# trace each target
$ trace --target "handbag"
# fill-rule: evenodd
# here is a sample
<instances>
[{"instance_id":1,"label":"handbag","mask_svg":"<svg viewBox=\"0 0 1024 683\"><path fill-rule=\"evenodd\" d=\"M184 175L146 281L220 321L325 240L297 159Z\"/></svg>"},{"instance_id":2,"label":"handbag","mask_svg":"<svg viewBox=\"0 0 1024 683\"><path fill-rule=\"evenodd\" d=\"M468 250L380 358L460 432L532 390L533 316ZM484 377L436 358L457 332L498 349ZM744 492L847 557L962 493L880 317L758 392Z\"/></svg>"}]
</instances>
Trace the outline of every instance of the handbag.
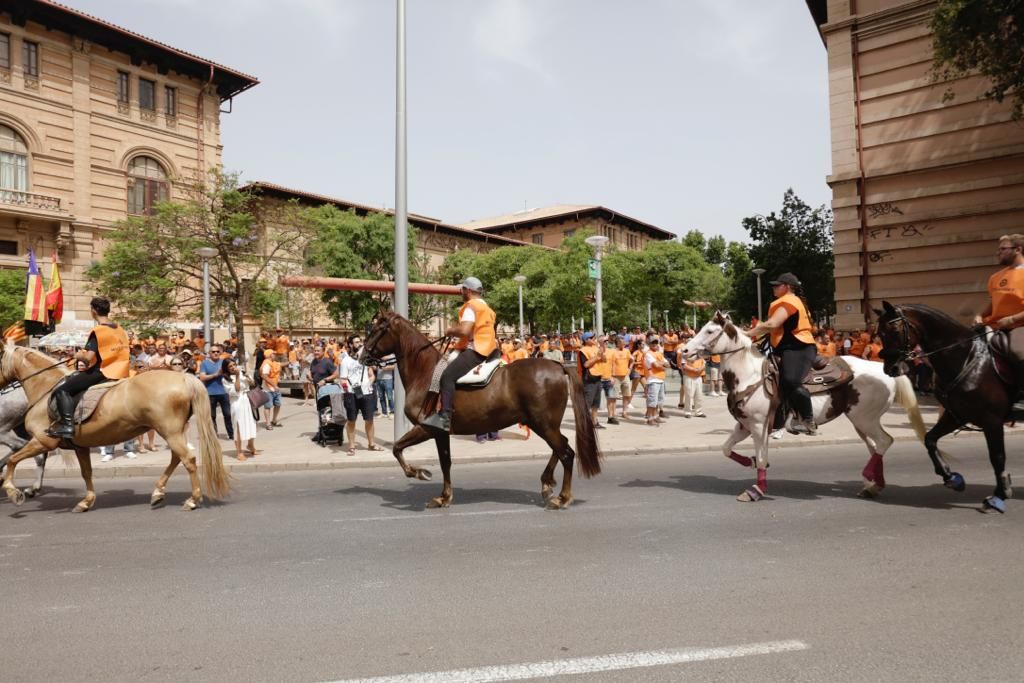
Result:
<instances>
[{"instance_id":1,"label":"handbag","mask_svg":"<svg viewBox=\"0 0 1024 683\"><path fill-rule=\"evenodd\" d=\"M265 391L261 389L253 389L247 392L247 396L254 411L255 411L264 406L270 399L269 394Z\"/></svg>"}]
</instances>

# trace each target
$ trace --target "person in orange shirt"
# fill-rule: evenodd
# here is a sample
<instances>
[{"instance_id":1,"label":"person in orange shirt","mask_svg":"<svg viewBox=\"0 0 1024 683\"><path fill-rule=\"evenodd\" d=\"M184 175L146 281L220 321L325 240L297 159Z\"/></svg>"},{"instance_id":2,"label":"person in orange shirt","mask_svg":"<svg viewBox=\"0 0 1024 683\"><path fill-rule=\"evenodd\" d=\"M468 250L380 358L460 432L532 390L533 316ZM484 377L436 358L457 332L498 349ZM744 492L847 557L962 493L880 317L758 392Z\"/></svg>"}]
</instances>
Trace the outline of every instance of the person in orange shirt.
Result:
<instances>
[{"instance_id":1,"label":"person in orange shirt","mask_svg":"<svg viewBox=\"0 0 1024 683\"><path fill-rule=\"evenodd\" d=\"M859 358L863 357L864 352L871 339L870 335L866 331L858 330L851 335L851 345L849 351L849 355L855 356Z\"/></svg>"},{"instance_id":2,"label":"person in orange shirt","mask_svg":"<svg viewBox=\"0 0 1024 683\"><path fill-rule=\"evenodd\" d=\"M826 358L832 358L836 356L836 343L830 339L825 332L820 332L818 336L816 344L817 348L817 354Z\"/></svg>"},{"instance_id":3,"label":"person in orange shirt","mask_svg":"<svg viewBox=\"0 0 1024 683\"><path fill-rule=\"evenodd\" d=\"M632 359L632 363L630 377L631 381L630 394L631 397L636 395L638 386L642 387L642 393L646 395L645 345L642 334L633 334L631 338L630 352Z\"/></svg>"},{"instance_id":4,"label":"person in orange shirt","mask_svg":"<svg viewBox=\"0 0 1024 683\"><path fill-rule=\"evenodd\" d=\"M523 346L523 341L516 338L513 344L513 349L510 355L509 363L527 359L529 356L526 350Z\"/></svg>"},{"instance_id":5,"label":"person in orange shirt","mask_svg":"<svg viewBox=\"0 0 1024 683\"><path fill-rule=\"evenodd\" d=\"M597 343L593 333L584 333L581 346L577 357L583 384L585 404L589 407L592 421L596 429L606 429L598 420L598 412L603 384L601 378L607 361L605 349Z\"/></svg>"},{"instance_id":6,"label":"person in orange shirt","mask_svg":"<svg viewBox=\"0 0 1024 683\"><path fill-rule=\"evenodd\" d=\"M626 420L629 405L632 399L630 373L633 361L631 352L625 347L625 340L618 335L615 339L615 348L606 352L611 370L611 377L612 393L607 400L608 408L608 424L619 424L616 414L617 399L622 398L621 417Z\"/></svg>"},{"instance_id":7,"label":"person in orange shirt","mask_svg":"<svg viewBox=\"0 0 1024 683\"><path fill-rule=\"evenodd\" d=\"M881 362L880 353L883 347L883 346L880 336L876 334L871 341L865 348L865 349L861 357L867 360Z\"/></svg>"},{"instance_id":8,"label":"person in orange shirt","mask_svg":"<svg viewBox=\"0 0 1024 683\"><path fill-rule=\"evenodd\" d=\"M694 417L707 417L701 407L703 391L703 379L705 368L705 361L702 357L696 356L684 359L682 368L683 374L683 380L685 384L683 416L687 418Z\"/></svg>"},{"instance_id":9,"label":"person in orange shirt","mask_svg":"<svg viewBox=\"0 0 1024 683\"><path fill-rule=\"evenodd\" d=\"M999 263L1003 268L992 275L988 280L989 303L981 314L975 318L975 322L984 324L1002 334L1007 335L1006 346L1015 368L1018 379L1018 389L1024 388L1024 332L1019 331L1024 329L1024 235L1018 234L1000 236L997 252Z\"/></svg>"},{"instance_id":10,"label":"person in orange shirt","mask_svg":"<svg viewBox=\"0 0 1024 683\"><path fill-rule=\"evenodd\" d=\"M290 349L290 339L284 332L282 328L277 328L273 343L274 352L277 357L277 362L286 362L289 349Z\"/></svg>"},{"instance_id":11,"label":"person in orange shirt","mask_svg":"<svg viewBox=\"0 0 1024 683\"><path fill-rule=\"evenodd\" d=\"M662 346L663 353L673 369L679 368L676 362L677 349L679 345L680 337L676 332L669 330L663 335Z\"/></svg>"},{"instance_id":12,"label":"person in orange shirt","mask_svg":"<svg viewBox=\"0 0 1024 683\"><path fill-rule=\"evenodd\" d=\"M515 349L515 345L510 341L506 339L502 339L500 347L502 357L505 362L511 362L512 358L512 353Z\"/></svg>"}]
</instances>

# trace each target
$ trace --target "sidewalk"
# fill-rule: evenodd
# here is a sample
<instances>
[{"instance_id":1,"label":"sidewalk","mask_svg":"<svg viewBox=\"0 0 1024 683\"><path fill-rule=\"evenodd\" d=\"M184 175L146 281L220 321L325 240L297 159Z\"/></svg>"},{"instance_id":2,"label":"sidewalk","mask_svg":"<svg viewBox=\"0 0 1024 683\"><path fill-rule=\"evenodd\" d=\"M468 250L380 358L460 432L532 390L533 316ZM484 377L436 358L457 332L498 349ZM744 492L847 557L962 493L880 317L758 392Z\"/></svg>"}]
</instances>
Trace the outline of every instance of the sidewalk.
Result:
<instances>
[{"instance_id":1,"label":"sidewalk","mask_svg":"<svg viewBox=\"0 0 1024 683\"><path fill-rule=\"evenodd\" d=\"M261 423L256 441L259 455L244 462L236 461L234 443L222 438L226 466L235 474L292 470L318 470L359 467L398 467L390 451L393 441L394 420L378 416L375 422L376 442L385 452L368 451L362 418L357 423L357 451L352 457L334 443L324 448L311 441L317 422L313 405L303 406L301 399L284 398L280 417L281 427L265 432ZM684 418L678 408L678 382L669 385L667 421L657 428L643 424L640 396L634 400L633 419L598 431L598 440L605 456L618 456L663 453L717 452L736 423L726 410L725 397L704 397L705 418ZM512 426L502 431L500 441L478 444L472 436L452 436L453 463L508 461L536 459L547 461L551 449L536 435L527 438L523 430ZM159 475L167 465L170 453L156 437L157 452L147 452L134 459L125 458L119 444L113 462L101 463L97 451L93 452L94 477L101 478ZM818 437L787 435L770 443L770 450L799 447L810 448L861 442L848 419L841 418L820 427ZM917 439L901 407L895 407L882 419L887 431L900 441ZM406 462L429 466L438 477L436 451L432 440L406 450ZM51 458L47 467L46 477L80 477L77 463L66 469L61 458ZM935 423L938 411L932 399L921 405L926 426ZM572 410L570 406L563 421L563 432L574 445ZM752 443L749 439L735 449L742 453L752 454ZM19 468L23 480L33 468L23 463ZM980 433L964 432L958 438L979 438ZM601 423L605 424L606 416L602 406ZM218 430L223 437L223 423ZM190 441L197 443L194 433Z\"/></svg>"}]
</instances>

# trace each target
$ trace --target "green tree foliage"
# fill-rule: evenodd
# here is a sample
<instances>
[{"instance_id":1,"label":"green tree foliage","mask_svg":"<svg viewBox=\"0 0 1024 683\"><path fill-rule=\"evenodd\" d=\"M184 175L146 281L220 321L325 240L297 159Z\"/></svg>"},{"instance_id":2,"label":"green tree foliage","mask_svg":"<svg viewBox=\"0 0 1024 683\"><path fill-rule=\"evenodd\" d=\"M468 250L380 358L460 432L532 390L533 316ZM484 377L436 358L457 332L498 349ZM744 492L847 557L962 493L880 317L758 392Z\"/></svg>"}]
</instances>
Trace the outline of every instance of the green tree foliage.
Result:
<instances>
[{"instance_id":1,"label":"green tree foliage","mask_svg":"<svg viewBox=\"0 0 1024 683\"><path fill-rule=\"evenodd\" d=\"M110 298L137 325L159 326L164 321L189 315L196 319L202 314L202 260L196 253L201 246L215 248L218 254L209 260L211 303L215 322L234 317L237 338L243 340L243 318L248 315L264 315L277 300L267 294L289 262L295 263L295 253L308 237L295 218L295 205L268 205L258 194L238 189L237 176L213 170L206 182L189 187L185 201L158 202L151 216L134 216L118 223L106 238L107 246L102 259L88 268L87 275L98 292Z\"/></svg>"},{"instance_id":2,"label":"green tree foliage","mask_svg":"<svg viewBox=\"0 0 1024 683\"><path fill-rule=\"evenodd\" d=\"M2 269L0 273L0 330L18 321L23 319L26 293L26 285L27 271L18 269Z\"/></svg>"},{"instance_id":3,"label":"green tree foliage","mask_svg":"<svg viewBox=\"0 0 1024 683\"><path fill-rule=\"evenodd\" d=\"M765 283L773 277L783 272L792 272L803 281L806 296L813 316L820 318L834 314L834 263L832 225L832 211L823 206L813 210L790 189L785 192L781 211L777 215L774 211L767 216L757 215L743 219L743 225L750 237L748 254L753 263L767 271L764 277ZM755 283L751 275L748 279L740 277L733 281L744 287L744 295L733 302L741 306L738 310L742 317L756 313L756 296L752 294ZM765 289L765 302L770 298L770 290Z\"/></svg>"},{"instance_id":4,"label":"green tree foliage","mask_svg":"<svg viewBox=\"0 0 1024 683\"><path fill-rule=\"evenodd\" d=\"M702 231L695 229L690 229L682 239L683 244L702 254L704 253L707 245L706 239Z\"/></svg>"},{"instance_id":5,"label":"green tree foliage","mask_svg":"<svg viewBox=\"0 0 1024 683\"><path fill-rule=\"evenodd\" d=\"M710 264L715 265L724 265L727 260L727 252L728 246L725 238L720 235L716 235L709 238L704 249L705 260Z\"/></svg>"},{"instance_id":6,"label":"green tree foliage","mask_svg":"<svg viewBox=\"0 0 1024 683\"><path fill-rule=\"evenodd\" d=\"M991 84L985 95L1001 103L1007 96L1011 97L1014 119L1020 119L1024 113L1024 0L939 0L932 19L934 58L932 73L935 79L949 81L978 72L987 77ZM953 93L947 90L946 98L951 100Z\"/></svg>"},{"instance_id":7,"label":"green tree foliage","mask_svg":"<svg viewBox=\"0 0 1024 683\"><path fill-rule=\"evenodd\" d=\"M331 277L362 279L380 281L393 279L394 267L394 217L373 211L362 217L353 210L343 211L331 204L305 209L301 216L301 221L313 235L306 247L306 264ZM331 317L340 324L346 324L357 330L366 328L380 309L391 308L389 293L323 290L321 295ZM410 226L408 233L409 279L414 282L429 281L425 260L416 251L416 229ZM435 297L415 295L410 298L410 317L414 322L423 323L435 315L439 305Z\"/></svg>"}]
</instances>

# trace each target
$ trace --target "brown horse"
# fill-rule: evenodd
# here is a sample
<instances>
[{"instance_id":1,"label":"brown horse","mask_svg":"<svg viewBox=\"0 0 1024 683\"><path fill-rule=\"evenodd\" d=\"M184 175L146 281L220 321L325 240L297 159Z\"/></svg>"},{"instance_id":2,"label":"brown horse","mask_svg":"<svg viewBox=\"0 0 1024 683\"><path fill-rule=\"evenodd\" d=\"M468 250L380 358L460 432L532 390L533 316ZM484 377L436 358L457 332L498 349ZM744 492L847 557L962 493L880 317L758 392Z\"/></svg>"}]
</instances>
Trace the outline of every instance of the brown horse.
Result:
<instances>
[{"instance_id":1,"label":"brown horse","mask_svg":"<svg viewBox=\"0 0 1024 683\"><path fill-rule=\"evenodd\" d=\"M526 424L552 448L552 455L541 476L542 496L550 510L566 508L573 500L571 486L573 466L576 455L560 428L571 385L576 442L582 474L588 478L600 473L600 453L593 424L586 406L580 379L576 372L548 359L526 359L498 369L488 384L482 387L459 387L455 395L452 434L473 434L495 431L519 423ZM423 427L420 423L431 412L428 408L428 391L431 379L441 354L409 321L396 313L386 312L376 317L361 354L362 362L377 365L384 356L395 354L399 373L406 391L405 415L416 425L393 445L393 453L407 477L430 480L429 470L409 466L402 455L405 448L434 438L444 479L442 494L430 500L429 507L448 507L452 501L450 435ZM555 484L554 470L557 460L562 463L564 474L562 487L558 497L551 497Z\"/></svg>"},{"instance_id":2,"label":"brown horse","mask_svg":"<svg viewBox=\"0 0 1024 683\"><path fill-rule=\"evenodd\" d=\"M192 491L182 508L193 510L201 503L204 483L207 496L216 499L226 496L230 489L229 475L223 465L223 454L212 425L208 395L202 382L194 376L170 371L151 371L125 380L109 389L89 419L76 427L74 442L65 446L74 449L86 488L86 495L74 508L74 512L86 512L95 505L96 495L93 487L90 447L119 443L138 436L153 428L168 442L172 452L170 463L158 481L151 498L151 505L156 506L163 502L168 479L181 461L190 475ZM45 434L51 422L47 404L53 387L71 371L44 353L8 344L0 352L0 377L4 384L17 380L21 382L30 403L24 424L32 439L9 459L2 485L11 501L18 505L24 502L25 495L14 486L14 474L18 461L58 448L62 442ZM203 472L201 482L194 457L188 448L186 432L188 420L194 414L198 430Z\"/></svg>"}]
</instances>

